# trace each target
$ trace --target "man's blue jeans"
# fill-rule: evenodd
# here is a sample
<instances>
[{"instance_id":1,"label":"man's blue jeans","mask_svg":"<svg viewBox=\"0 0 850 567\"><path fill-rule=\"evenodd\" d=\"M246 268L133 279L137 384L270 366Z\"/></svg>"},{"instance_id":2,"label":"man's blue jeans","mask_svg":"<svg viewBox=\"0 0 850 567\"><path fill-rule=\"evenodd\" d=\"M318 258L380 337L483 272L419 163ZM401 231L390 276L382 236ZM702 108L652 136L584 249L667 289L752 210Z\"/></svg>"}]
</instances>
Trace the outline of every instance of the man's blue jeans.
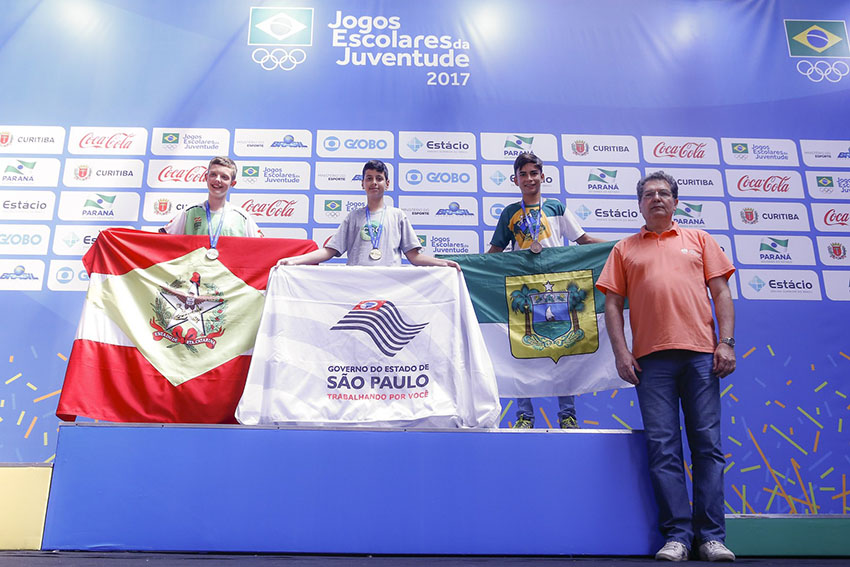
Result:
<instances>
[{"instance_id":1,"label":"man's blue jeans","mask_svg":"<svg viewBox=\"0 0 850 567\"><path fill-rule=\"evenodd\" d=\"M664 350L637 359L642 371L637 374L640 381L637 392L648 451L650 474L659 510L659 527L666 541L676 540L689 548L710 540L725 541L723 469L725 465L721 442L719 379L712 372L713 354L681 350ZM685 474L679 415L680 401L693 465L693 514L690 507Z\"/></svg>"},{"instance_id":2,"label":"man's blue jeans","mask_svg":"<svg viewBox=\"0 0 850 567\"><path fill-rule=\"evenodd\" d=\"M559 408L558 415L558 420L569 416L576 417L574 396L558 396L558 403ZM534 411L532 399L528 398L517 398L517 418L524 417L534 423Z\"/></svg>"}]
</instances>

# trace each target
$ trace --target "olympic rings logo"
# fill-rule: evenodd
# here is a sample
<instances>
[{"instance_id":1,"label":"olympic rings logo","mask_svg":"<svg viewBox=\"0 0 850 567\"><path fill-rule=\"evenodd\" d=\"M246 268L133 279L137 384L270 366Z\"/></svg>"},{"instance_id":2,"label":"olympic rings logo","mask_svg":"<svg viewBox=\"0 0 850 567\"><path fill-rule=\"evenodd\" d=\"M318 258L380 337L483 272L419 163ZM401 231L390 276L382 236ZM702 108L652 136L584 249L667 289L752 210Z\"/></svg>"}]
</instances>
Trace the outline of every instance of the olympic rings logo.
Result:
<instances>
[{"instance_id":1,"label":"olympic rings logo","mask_svg":"<svg viewBox=\"0 0 850 567\"><path fill-rule=\"evenodd\" d=\"M798 72L805 76L815 83L820 82L825 79L835 84L850 73L850 65L844 61L836 61L832 63L824 60L820 60L814 63L814 64L807 60L799 60L796 66Z\"/></svg>"},{"instance_id":2,"label":"olympic rings logo","mask_svg":"<svg viewBox=\"0 0 850 567\"><path fill-rule=\"evenodd\" d=\"M304 50L299 48L292 49L288 51L286 49L276 48L270 51L264 48L256 48L252 54L252 60L260 65L264 70L271 71L278 67L286 71L293 70L297 65L302 63L306 60L307 56Z\"/></svg>"}]
</instances>

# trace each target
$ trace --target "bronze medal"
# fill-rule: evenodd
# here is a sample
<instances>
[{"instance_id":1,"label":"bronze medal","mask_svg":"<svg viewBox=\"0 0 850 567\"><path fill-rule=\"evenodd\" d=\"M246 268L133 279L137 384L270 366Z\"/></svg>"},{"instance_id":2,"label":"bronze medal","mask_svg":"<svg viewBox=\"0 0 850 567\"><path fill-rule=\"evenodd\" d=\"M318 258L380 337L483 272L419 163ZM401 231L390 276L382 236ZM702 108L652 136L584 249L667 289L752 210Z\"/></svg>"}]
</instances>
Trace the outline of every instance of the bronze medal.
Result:
<instances>
[{"instance_id":1,"label":"bronze medal","mask_svg":"<svg viewBox=\"0 0 850 567\"><path fill-rule=\"evenodd\" d=\"M538 254L542 251L543 247L541 243L539 241L533 240L530 246L530 251L533 253Z\"/></svg>"}]
</instances>

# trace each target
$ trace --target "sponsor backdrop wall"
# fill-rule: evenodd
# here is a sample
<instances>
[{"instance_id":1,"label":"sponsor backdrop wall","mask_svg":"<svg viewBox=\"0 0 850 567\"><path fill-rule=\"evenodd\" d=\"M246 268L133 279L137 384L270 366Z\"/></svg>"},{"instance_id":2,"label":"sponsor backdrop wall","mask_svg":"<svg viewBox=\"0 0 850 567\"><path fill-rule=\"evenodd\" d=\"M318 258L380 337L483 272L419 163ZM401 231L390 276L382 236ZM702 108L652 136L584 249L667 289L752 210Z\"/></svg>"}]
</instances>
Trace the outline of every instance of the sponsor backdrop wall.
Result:
<instances>
[{"instance_id":1,"label":"sponsor backdrop wall","mask_svg":"<svg viewBox=\"0 0 850 567\"><path fill-rule=\"evenodd\" d=\"M846 513L850 464L850 332L850 134L848 21L850 1L542 1L241 1L20 0L3 3L0 44L0 289L4 308L0 386L0 462L49 461L53 458L58 420L54 413L87 282L80 258L105 227L154 229L204 195L205 164L212 155L231 154L240 166L232 200L250 211L268 236L311 238L321 245L348 211L363 204L358 171L366 158L382 158L392 167L391 203L405 210L429 253L483 252L503 206L518 199L510 165L518 152L531 149L545 160L545 196L565 202L589 232L613 239L635 232L642 225L633 185L646 172L663 168L680 180L679 224L711 231L739 268L731 283L737 311L738 370L722 384L724 444L727 454L727 511L736 512ZM583 427L641 428L633 390L612 390L578 398L578 420ZM554 402L539 399L538 427L555 418ZM513 400L504 399L503 427L513 420Z\"/></svg>"}]
</instances>

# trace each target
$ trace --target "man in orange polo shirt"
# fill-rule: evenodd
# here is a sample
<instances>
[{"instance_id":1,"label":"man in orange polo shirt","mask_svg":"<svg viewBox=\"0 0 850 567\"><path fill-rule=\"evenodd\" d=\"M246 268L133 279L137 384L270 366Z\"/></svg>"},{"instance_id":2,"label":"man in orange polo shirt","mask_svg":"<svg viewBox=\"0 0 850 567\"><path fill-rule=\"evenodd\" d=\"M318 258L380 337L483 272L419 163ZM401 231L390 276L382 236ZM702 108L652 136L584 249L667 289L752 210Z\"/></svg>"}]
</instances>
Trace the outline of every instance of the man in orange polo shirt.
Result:
<instances>
[{"instance_id":1,"label":"man in orange polo shirt","mask_svg":"<svg viewBox=\"0 0 850 567\"><path fill-rule=\"evenodd\" d=\"M660 171L646 176L637 184L638 203L646 224L639 233L619 241L614 247L596 285L606 295L605 319L620 378L636 386L646 438L651 478L659 510L659 527L667 542L654 557L659 560L681 561L688 559L692 543L698 546L700 560L733 561L736 556L724 546L725 535L723 474L725 460L721 445L719 380L735 370L734 309L727 281L735 269L716 241L705 231L679 227L672 218L678 202L678 186L674 178ZM679 413L681 403L693 465L693 512L690 506L685 475ZM633 343L630 351L624 335L624 299L628 297ZM705 287L713 298L721 340L716 337L711 305Z\"/></svg>"}]
</instances>

